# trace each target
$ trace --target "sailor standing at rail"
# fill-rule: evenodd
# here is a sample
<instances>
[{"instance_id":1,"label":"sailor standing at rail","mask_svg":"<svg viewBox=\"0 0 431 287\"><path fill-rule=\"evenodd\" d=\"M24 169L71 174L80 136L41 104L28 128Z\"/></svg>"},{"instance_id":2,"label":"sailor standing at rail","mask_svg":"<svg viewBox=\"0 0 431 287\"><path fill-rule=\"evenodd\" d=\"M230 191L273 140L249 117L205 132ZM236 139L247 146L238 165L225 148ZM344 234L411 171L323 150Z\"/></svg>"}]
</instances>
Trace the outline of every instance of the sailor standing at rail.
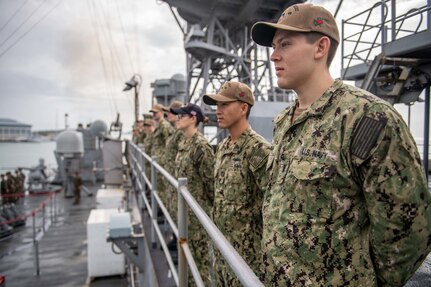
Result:
<instances>
[{"instance_id":1,"label":"sailor standing at rail","mask_svg":"<svg viewBox=\"0 0 431 287\"><path fill-rule=\"evenodd\" d=\"M252 29L252 38L258 44L274 48L270 59L274 62L279 87L283 89L294 89L298 97L295 103L275 117L274 144L268 163L270 179L263 206L263 250L264 284L270 286L402 286L419 266L431 249L431 200L417 147L407 126L396 110L388 103L365 91L333 79L328 70L340 40L337 26L333 15L322 7L311 4L297 4L286 9L281 15L277 23L257 22Z\"/></svg>"},{"instance_id":2,"label":"sailor standing at rail","mask_svg":"<svg viewBox=\"0 0 431 287\"><path fill-rule=\"evenodd\" d=\"M144 152L149 155L153 154L152 153L153 139L153 134L155 129L154 122L152 119L144 119L143 130L146 135L144 141L143 140ZM145 172L148 179L151 179L151 165L149 161L145 161Z\"/></svg>"},{"instance_id":3,"label":"sailor standing at rail","mask_svg":"<svg viewBox=\"0 0 431 287\"><path fill-rule=\"evenodd\" d=\"M177 109L184 105L179 101L173 101L168 108L164 107L163 110L168 113L167 116L167 120L174 126L174 131L166 141L166 147L162 157L161 162L163 166L171 175L175 175L175 160L178 150L179 144L184 140L184 136L182 131L176 128L176 124L178 121L178 117L170 111L173 109ZM172 218L176 223L177 211L177 191L173 186L166 182L166 190L168 206L167 207Z\"/></svg>"},{"instance_id":4,"label":"sailor standing at rail","mask_svg":"<svg viewBox=\"0 0 431 287\"><path fill-rule=\"evenodd\" d=\"M187 106L179 108L171 108L172 113L178 115L177 128L184 133L185 138L180 142L176 156L175 163L176 168L175 174L176 178L187 177L187 187L189 191L206 213L210 216L214 197L214 152L208 141L198 130L199 123L208 121L203 114L200 107L194 104L188 104ZM210 286L209 242L209 238L206 232L194 214L189 209L188 216L189 220L188 229L188 242L194 258L203 280L206 286ZM189 271L189 282L192 283L192 277Z\"/></svg>"},{"instance_id":5,"label":"sailor standing at rail","mask_svg":"<svg viewBox=\"0 0 431 287\"><path fill-rule=\"evenodd\" d=\"M7 185L6 181L5 176L4 174L1 174L0 188L0 192L2 201L2 205L7 203L6 194L7 196Z\"/></svg>"},{"instance_id":6,"label":"sailor standing at rail","mask_svg":"<svg viewBox=\"0 0 431 287\"><path fill-rule=\"evenodd\" d=\"M155 104L151 110L149 111L153 113L153 118L155 125L155 130L152 136L152 156L156 156L156 160L160 165L166 146L166 142L170 135L174 132L174 128L164 119L164 115L163 106L160 104ZM164 182L163 176L159 174L157 177L157 192L165 207L167 204L166 186Z\"/></svg>"},{"instance_id":7,"label":"sailor standing at rail","mask_svg":"<svg viewBox=\"0 0 431 287\"><path fill-rule=\"evenodd\" d=\"M252 130L248 122L250 111L255 102L253 93L246 84L237 82L225 82L216 95L204 95L203 100L207 105L217 105L216 114L220 128L228 129L230 135L218 145L216 153L215 172L215 196L213 212L214 221L217 226L252 269L255 273L259 274L262 228L262 202L265 188L267 184L267 176L265 172L265 168L270 150L270 144L262 137ZM222 257L216 252L217 286L241 286L240 282Z\"/></svg>"}]
</instances>

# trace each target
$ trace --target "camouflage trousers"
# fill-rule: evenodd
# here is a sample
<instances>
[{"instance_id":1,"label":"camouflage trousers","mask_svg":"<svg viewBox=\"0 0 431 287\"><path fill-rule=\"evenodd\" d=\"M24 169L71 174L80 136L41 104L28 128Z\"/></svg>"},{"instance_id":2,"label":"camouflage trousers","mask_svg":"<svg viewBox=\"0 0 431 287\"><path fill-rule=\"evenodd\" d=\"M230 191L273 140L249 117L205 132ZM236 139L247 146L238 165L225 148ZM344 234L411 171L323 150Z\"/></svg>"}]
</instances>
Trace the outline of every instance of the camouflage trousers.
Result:
<instances>
[{"instance_id":1,"label":"camouflage trousers","mask_svg":"<svg viewBox=\"0 0 431 287\"><path fill-rule=\"evenodd\" d=\"M205 286L210 286L211 279L210 274L210 257L209 246L210 240L208 235L195 216L192 212L188 212L189 223L188 228L188 241L192 254ZM189 286L196 286L192 275L190 270L188 275L189 279Z\"/></svg>"}]
</instances>

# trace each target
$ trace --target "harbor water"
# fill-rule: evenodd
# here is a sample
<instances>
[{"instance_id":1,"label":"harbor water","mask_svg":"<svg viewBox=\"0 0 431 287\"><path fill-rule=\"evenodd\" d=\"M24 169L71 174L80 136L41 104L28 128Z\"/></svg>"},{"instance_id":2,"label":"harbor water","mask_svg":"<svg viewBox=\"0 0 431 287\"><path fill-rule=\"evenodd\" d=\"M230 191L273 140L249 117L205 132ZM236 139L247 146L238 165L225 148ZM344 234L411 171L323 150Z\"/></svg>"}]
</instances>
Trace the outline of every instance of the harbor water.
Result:
<instances>
[{"instance_id":1,"label":"harbor water","mask_svg":"<svg viewBox=\"0 0 431 287\"><path fill-rule=\"evenodd\" d=\"M39 159L44 159L45 165L49 171L58 167L55 159L54 152L56 145L56 141L48 141L46 142L0 142L0 173L4 173L8 171L12 171L19 167L24 168L29 168L37 166L39 162Z\"/></svg>"}]
</instances>

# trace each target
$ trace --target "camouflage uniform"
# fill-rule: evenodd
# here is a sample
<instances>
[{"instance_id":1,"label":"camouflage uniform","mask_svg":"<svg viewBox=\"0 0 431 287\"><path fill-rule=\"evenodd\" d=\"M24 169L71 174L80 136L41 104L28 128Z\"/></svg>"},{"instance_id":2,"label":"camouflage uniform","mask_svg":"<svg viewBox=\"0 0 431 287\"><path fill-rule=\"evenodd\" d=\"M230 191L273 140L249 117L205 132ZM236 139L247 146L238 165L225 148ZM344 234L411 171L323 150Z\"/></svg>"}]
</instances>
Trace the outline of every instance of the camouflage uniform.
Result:
<instances>
[{"instance_id":1,"label":"camouflage uniform","mask_svg":"<svg viewBox=\"0 0 431 287\"><path fill-rule=\"evenodd\" d=\"M401 117L389 104L362 90L344 84L337 79L332 86L291 124L294 106L285 110L275 119L274 146L267 165L271 180L264 200L263 211L263 249L264 281L266 286L400 286L411 276L430 250L430 233L431 227L430 198L416 145L407 127Z\"/></svg>"},{"instance_id":2,"label":"camouflage uniform","mask_svg":"<svg viewBox=\"0 0 431 287\"><path fill-rule=\"evenodd\" d=\"M163 166L162 160L163 162L163 155L166 151L166 142L169 137L174 131L174 129L168 121L161 119L152 136L153 140L152 147L152 156L156 156L156 162ZM157 177L157 188L158 194L165 206L166 206L168 198L166 192L166 186L163 179L163 176L159 174Z\"/></svg>"},{"instance_id":3,"label":"camouflage uniform","mask_svg":"<svg viewBox=\"0 0 431 287\"><path fill-rule=\"evenodd\" d=\"M184 135L181 130L175 129L174 133L167 139L166 146L166 150L161 160L163 166L171 175L175 176L176 165L175 161L180 143L184 140ZM177 193L174 187L168 183L167 184L166 188L166 192L168 199L168 204L167 208L173 219L176 223L177 207Z\"/></svg>"},{"instance_id":4,"label":"camouflage uniform","mask_svg":"<svg viewBox=\"0 0 431 287\"><path fill-rule=\"evenodd\" d=\"M176 168L176 178L186 177L188 181L187 188L191 194L208 215L210 215L214 198L214 154L212 148L204 136L200 133L196 132L191 139L185 139L180 143L175 162ZM188 232L189 244L194 258L203 280L209 282L210 278L209 267L209 238L206 232L194 214L189 209L188 216L189 221L188 228Z\"/></svg>"},{"instance_id":5,"label":"camouflage uniform","mask_svg":"<svg viewBox=\"0 0 431 287\"><path fill-rule=\"evenodd\" d=\"M151 134L147 134L143 142L144 151L147 155L151 156L152 154L153 139L153 135ZM151 180L151 164L150 162L146 160L145 163L145 173L148 179Z\"/></svg>"},{"instance_id":6,"label":"camouflage uniform","mask_svg":"<svg viewBox=\"0 0 431 287\"><path fill-rule=\"evenodd\" d=\"M216 225L255 272L259 272L260 249L262 233L262 216L261 212L264 189L267 184L267 178L265 168L270 150L270 144L263 138L248 127L241 135L235 144L230 145L231 138L229 137L219 144L216 154L215 173L215 197L213 214ZM218 275L218 286L241 286L239 281L218 252L216 267Z\"/></svg>"},{"instance_id":7,"label":"camouflage uniform","mask_svg":"<svg viewBox=\"0 0 431 287\"><path fill-rule=\"evenodd\" d=\"M7 194L7 184L5 176L1 177L0 186L0 192L2 199L2 204L8 203L8 199L5 197Z\"/></svg>"}]
</instances>

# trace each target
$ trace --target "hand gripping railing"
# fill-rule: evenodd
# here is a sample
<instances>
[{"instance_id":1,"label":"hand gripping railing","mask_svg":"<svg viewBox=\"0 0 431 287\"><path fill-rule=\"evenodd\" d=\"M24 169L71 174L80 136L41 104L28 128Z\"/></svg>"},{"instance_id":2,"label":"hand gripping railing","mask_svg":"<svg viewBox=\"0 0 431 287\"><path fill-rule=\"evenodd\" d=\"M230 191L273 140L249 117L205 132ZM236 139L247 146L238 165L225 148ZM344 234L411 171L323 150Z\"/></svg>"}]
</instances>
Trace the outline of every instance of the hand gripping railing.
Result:
<instances>
[{"instance_id":1,"label":"hand gripping railing","mask_svg":"<svg viewBox=\"0 0 431 287\"><path fill-rule=\"evenodd\" d=\"M150 215L152 223L151 238L153 245L157 244L157 238L161 245L176 284L181 287L187 286L187 274L189 267L197 286L205 286L194 260L188 244L187 228L188 224L187 217L187 206L191 209L219 250L221 254L244 286L263 286L252 270L234 248L212 221L190 193L186 186L187 182L187 178L181 178L177 180L155 161L155 158L151 158L134 143L129 142L129 153L128 157L134 179L136 179L136 183L137 187L142 193L147 210L152 211ZM164 205L157 194L157 172L161 174L178 192L178 229ZM157 207L158 205L161 209L178 240L179 251L178 272L175 267L163 236L157 224ZM151 184L145 173L145 161L150 161L152 170L151 177ZM145 193L145 183L151 188L151 206L146 198Z\"/></svg>"}]
</instances>

